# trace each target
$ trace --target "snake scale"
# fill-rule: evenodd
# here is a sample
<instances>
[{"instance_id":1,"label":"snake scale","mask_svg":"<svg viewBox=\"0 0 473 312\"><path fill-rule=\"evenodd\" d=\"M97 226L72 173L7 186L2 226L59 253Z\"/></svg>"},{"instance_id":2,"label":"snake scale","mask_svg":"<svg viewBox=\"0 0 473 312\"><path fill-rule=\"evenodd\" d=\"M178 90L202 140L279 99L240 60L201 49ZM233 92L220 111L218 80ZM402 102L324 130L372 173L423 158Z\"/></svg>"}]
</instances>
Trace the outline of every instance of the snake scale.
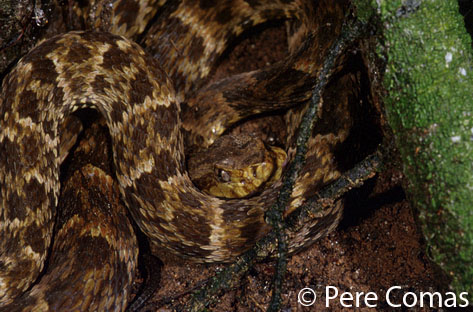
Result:
<instances>
[{"instance_id":1,"label":"snake scale","mask_svg":"<svg viewBox=\"0 0 473 312\"><path fill-rule=\"evenodd\" d=\"M343 4L328 5L314 1L290 0L268 1L259 0L143 1L94 1L88 7L95 15L78 17L93 30L71 32L55 36L42 42L24 56L3 80L0 102L0 306L6 309L29 288L43 269L51 242L60 192L59 171L61 161L59 127L69 115L84 107L95 108L105 118L113 145L114 174L117 179L121 196L136 223L151 241L173 252L199 262L228 262L249 248L271 228L264 222L264 213L274 200L281 182L277 182L253 197L228 200L207 195L195 187L186 171L185 148L206 147L233 124L254 114L296 107L285 119L296 126L304 110L303 104L309 99L324 56L340 29ZM346 112L350 96L334 86L321 110L322 121L313 132L305 165L296 183L288 213L298 207L321 187L340 176L332 151L347 137L352 121ZM232 40L251 27L273 19L291 20L290 55L284 60L264 69L238 74L208 84L213 68ZM334 228L341 216L338 203L315 218L291 243L292 249L308 244ZM120 244L104 241L119 251L117 262L124 261L128 274L136 255L134 243L126 240ZM108 179L100 170L87 167L83 173L72 178L78 183ZM297 128L293 125L286 148L290 154ZM109 299L108 309L120 310L125 307ZM340 85L353 83L353 77L346 75ZM324 27L313 27L316 19L322 19ZM109 289L106 296L122 298ZM85 288L84 295L90 296L94 289ZM55 309L44 301L44 310ZM94 189L79 196L101 190ZM72 192L67 185L63 191ZM128 232L130 226L121 225Z\"/></svg>"}]
</instances>

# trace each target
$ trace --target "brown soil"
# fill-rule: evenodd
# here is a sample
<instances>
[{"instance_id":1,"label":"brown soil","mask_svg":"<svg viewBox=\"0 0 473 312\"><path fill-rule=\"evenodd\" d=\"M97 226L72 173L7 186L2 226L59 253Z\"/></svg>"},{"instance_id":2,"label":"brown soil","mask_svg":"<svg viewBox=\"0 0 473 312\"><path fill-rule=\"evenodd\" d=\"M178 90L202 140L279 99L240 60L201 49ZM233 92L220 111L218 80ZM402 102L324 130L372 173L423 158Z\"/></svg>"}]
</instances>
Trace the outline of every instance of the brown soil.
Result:
<instances>
[{"instance_id":1,"label":"brown soil","mask_svg":"<svg viewBox=\"0 0 473 312\"><path fill-rule=\"evenodd\" d=\"M354 297L356 292L375 292L379 299L369 303L376 303L376 310L391 310L385 299L385 292L392 286L398 285L403 288L394 292L391 298L394 303L402 302L402 295L408 291L416 293L423 291L446 291L446 280L428 259L423 242L415 221L414 213L407 200L401 186L403 179L402 173L396 168L388 168L360 188L352 191L347 195L344 218L336 231L315 243L312 247L295 255L290 258L283 288L283 311L317 311L321 310L340 311L345 310L337 299L330 302L329 307L325 307L325 292L327 286L335 286L339 292L351 292ZM161 258L164 263L161 279L161 286L154 298L147 303L144 311L171 311L179 308L190 299L188 293L198 288L225 265L202 265L191 263L163 252ZM242 71L260 68L282 58L286 54L285 29L281 24L279 27L271 27L241 40L227 56L216 72L216 76L223 76L236 70ZM209 309L212 311L265 311L271 298L271 283L274 272L274 263L258 263L241 282L241 286L222 295L219 301ZM314 306L304 307L298 303L298 292L305 287L309 287L316 291L317 300ZM369 310L361 299L360 311ZM429 308L421 308L417 305L419 311L429 311ZM355 301L344 301L356 307Z\"/></svg>"}]
</instances>

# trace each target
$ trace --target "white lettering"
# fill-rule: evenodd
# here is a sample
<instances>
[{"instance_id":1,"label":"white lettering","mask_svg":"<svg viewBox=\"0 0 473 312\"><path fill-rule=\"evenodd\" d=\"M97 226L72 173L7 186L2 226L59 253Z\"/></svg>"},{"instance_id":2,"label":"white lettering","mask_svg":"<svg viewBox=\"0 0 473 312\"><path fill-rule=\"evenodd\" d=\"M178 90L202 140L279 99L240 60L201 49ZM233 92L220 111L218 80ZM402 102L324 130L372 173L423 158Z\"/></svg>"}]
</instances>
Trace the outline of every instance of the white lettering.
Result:
<instances>
[{"instance_id":1,"label":"white lettering","mask_svg":"<svg viewBox=\"0 0 473 312\"><path fill-rule=\"evenodd\" d=\"M390 297L391 291L393 291L395 289L401 289L401 287L399 286L391 286L386 293L386 300L389 306L394 307L401 307L401 304L395 304L391 302Z\"/></svg>"},{"instance_id":2,"label":"white lettering","mask_svg":"<svg viewBox=\"0 0 473 312\"><path fill-rule=\"evenodd\" d=\"M415 293L411 292L406 292L403 296L403 302L405 306L411 308L409 307L414 307L417 303L417 297ZM407 299L410 295L412 298L412 303L409 304Z\"/></svg>"},{"instance_id":3,"label":"white lettering","mask_svg":"<svg viewBox=\"0 0 473 312\"><path fill-rule=\"evenodd\" d=\"M420 292L420 307L424 307L424 301L426 298L424 297L428 297L429 301L427 307L434 307L434 306L438 307L442 307L442 295L438 292L431 293L429 292ZM434 302L434 296L436 296L438 298L437 303Z\"/></svg>"},{"instance_id":4,"label":"white lettering","mask_svg":"<svg viewBox=\"0 0 473 312\"><path fill-rule=\"evenodd\" d=\"M466 292L461 292L459 296L461 300L463 303L464 304L459 304L459 307L467 307L469 305L469 301L466 297L468 296L468 293Z\"/></svg>"},{"instance_id":5,"label":"white lettering","mask_svg":"<svg viewBox=\"0 0 473 312\"><path fill-rule=\"evenodd\" d=\"M455 293L451 292L447 292L445 295L451 298L448 298L444 301L445 307L456 307L456 297Z\"/></svg>"},{"instance_id":6,"label":"white lettering","mask_svg":"<svg viewBox=\"0 0 473 312\"><path fill-rule=\"evenodd\" d=\"M329 307L329 304L330 300L336 298L338 295L338 289L336 287L332 286L327 286L326 288L326 292L325 296L326 298L325 303L326 301L326 307ZM335 292L336 293L332 296L330 296L330 290L334 290Z\"/></svg>"},{"instance_id":7,"label":"white lettering","mask_svg":"<svg viewBox=\"0 0 473 312\"><path fill-rule=\"evenodd\" d=\"M353 295L349 292L343 292L340 297L340 302L343 307L350 307L354 306L350 303L345 303L343 302L348 301L352 302L353 300Z\"/></svg>"},{"instance_id":8,"label":"white lettering","mask_svg":"<svg viewBox=\"0 0 473 312\"><path fill-rule=\"evenodd\" d=\"M404 290L401 286L391 286L386 292L385 297L386 302L390 307L397 308L412 308L417 307L422 308L426 307L431 308L440 308L444 307L449 308L462 307L466 307L470 305L468 292L462 292L458 294L451 292L444 293L436 291L425 291L416 292ZM365 306L369 308L377 308L378 294L374 292L339 292L338 288L334 286L325 286L325 307L331 307L338 298L338 304L345 308L359 308ZM308 298L305 298L305 293L299 293L298 301L302 305L307 306ZM310 300L310 305L314 304L316 296L314 290ZM400 299L402 295L402 300Z\"/></svg>"},{"instance_id":9,"label":"white lettering","mask_svg":"<svg viewBox=\"0 0 473 312\"><path fill-rule=\"evenodd\" d=\"M372 292L368 292L365 297L365 299L364 301L366 306L369 307L374 308L372 307L377 307L377 303L376 302L378 301L378 297L376 293ZM375 301L375 303L371 303L368 301Z\"/></svg>"}]
</instances>

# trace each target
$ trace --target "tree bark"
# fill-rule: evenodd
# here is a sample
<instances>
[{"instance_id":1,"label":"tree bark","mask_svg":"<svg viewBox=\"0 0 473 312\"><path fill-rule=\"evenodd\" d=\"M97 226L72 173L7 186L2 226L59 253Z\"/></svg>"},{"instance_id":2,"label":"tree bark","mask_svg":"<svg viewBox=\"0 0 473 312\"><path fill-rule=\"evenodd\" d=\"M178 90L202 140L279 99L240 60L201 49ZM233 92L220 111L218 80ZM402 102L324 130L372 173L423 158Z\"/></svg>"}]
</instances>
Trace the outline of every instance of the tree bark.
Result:
<instances>
[{"instance_id":1,"label":"tree bark","mask_svg":"<svg viewBox=\"0 0 473 312\"><path fill-rule=\"evenodd\" d=\"M451 285L457 293L468 292L471 303L473 296L473 75L471 38L467 32L456 1L434 0L427 1L415 0L357 0L357 14L360 19L372 22L376 20L382 25L376 53L386 61L383 84L386 92L384 98L388 122L394 133L397 147L400 153L404 172L407 179L406 191L412 204L417 208L420 224L427 243L427 251L433 261L452 277Z\"/></svg>"}]
</instances>

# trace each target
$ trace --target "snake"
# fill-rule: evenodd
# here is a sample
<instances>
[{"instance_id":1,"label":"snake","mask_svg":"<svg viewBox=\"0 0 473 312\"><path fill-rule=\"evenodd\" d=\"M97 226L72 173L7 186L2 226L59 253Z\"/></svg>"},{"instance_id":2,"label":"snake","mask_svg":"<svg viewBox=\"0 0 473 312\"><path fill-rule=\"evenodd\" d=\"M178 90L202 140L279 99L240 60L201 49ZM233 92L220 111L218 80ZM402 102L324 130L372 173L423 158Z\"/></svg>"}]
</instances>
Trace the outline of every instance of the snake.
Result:
<instances>
[{"instance_id":1,"label":"snake","mask_svg":"<svg viewBox=\"0 0 473 312\"><path fill-rule=\"evenodd\" d=\"M61 140L59 130L69 116L82 108L94 108L105 119L112 142L114 172L121 199L137 225L152 243L196 262L230 262L254 245L256 241L271 230L264 218L265 212L273 202L281 185L279 178L251 196L227 199L205 193L195 186L187 173L185 151L209 147L231 126L248 117L266 112L294 108L285 118L291 126L285 148L289 156L293 153L297 127L330 44L341 29L339 19L343 17L343 5L297 0L262 1L258 0L202 1L135 1L91 2L89 8L94 15L77 15L91 29L64 33L42 41L19 61L3 79L0 104L0 307L6 309L27 291L43 270L53 236L60 191ZM296 182L286 215L295 210L319 189L341 175L332 153L346 139L353 121L347 112L351 94L339 89L355 80L351 75L341 77L340 86L334 85L319 113L322 121L316 126L310 139L306 161ZM288 57L269 67L208 82L212 69L231 42L246 30L272 19L293 21L287 25L290 37ZM293 249L305 246L335 228L341 217L341 204L336 204L319 215L290 243ZM74 180L87 184L88 179L107 180L101 172L88 168ZM137 247L132 243L114 245L123 261L133 262L135 258L125 251L124 245ZM85 287L85 297L89 298L94 289ZM315 20L321 23L325 27L314 27ZM129 267L125 273L130 279Z\"/></svg>"}]
</instances>

